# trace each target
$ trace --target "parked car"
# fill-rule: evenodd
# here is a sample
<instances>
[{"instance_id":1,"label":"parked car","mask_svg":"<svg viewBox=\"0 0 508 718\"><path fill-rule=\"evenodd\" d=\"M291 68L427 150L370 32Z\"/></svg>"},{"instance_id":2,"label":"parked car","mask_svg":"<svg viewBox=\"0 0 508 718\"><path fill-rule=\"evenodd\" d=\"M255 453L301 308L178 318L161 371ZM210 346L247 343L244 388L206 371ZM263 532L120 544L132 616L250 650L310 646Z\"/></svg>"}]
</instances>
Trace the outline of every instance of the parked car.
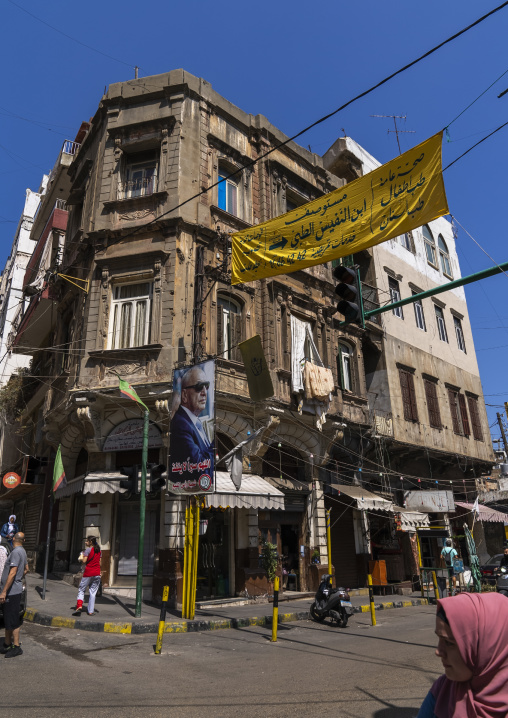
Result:
<instances>
[{"instance_id":1,"label":"parked car","mask_svg":"<svg viewBox=\"0 0 508 718\"><path fill-rule=\"evenodd\" d=\"M496 584L496 571L499 567L504 554L500 553L493 556L484 564L480 566L480 570L482 575L483 580L490 584Z\"/></svg>"}]
</instances>

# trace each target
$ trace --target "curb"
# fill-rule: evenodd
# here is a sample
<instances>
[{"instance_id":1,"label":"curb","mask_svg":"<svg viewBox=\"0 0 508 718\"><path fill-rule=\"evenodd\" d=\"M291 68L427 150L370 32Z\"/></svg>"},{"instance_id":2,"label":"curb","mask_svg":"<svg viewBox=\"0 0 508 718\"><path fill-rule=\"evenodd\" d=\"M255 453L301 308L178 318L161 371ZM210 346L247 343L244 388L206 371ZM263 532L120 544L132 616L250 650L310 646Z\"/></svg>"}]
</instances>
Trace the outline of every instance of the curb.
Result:
<instances>
[{"instance_id":1,"label":"curb","mask_svg":"<svg viewBox=\"0 0 508 718\"><path fill-rule=\"evenodd\" d=\"M23 620L45 626L73 629L92 632L135 634L158 633L158 622L143 623L125 622L107 622L91 621L50 615L41 613L33 609L27 608ZM272 615L265 616L214 620L173 621L165 623L164 633L186 633L227 629L237 629L252 626L272 626ZM376 610L384 610L416 606L429 605L427 599L417 599L409 601L386 602L374 605ZM288 613L279 613L279 623L285 623L303 620L309 620L310 616L308 610ZM354 607L354 613L365 613L370 611L370 605Z\"/></svg>"}]
</instances>

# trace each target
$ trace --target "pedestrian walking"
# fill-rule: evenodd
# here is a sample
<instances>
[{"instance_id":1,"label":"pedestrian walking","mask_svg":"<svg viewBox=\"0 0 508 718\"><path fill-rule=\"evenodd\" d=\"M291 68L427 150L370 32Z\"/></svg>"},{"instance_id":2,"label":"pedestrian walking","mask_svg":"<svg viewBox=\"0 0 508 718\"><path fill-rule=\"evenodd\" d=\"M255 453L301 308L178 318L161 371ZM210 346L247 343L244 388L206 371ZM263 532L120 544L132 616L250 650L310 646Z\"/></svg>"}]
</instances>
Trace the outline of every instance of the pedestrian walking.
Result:
<instances>
[{"instance_id":1,"label":"pedestrian walking","mask_svg":"<svg viewBox=\"0 0 508 718\"><path fill-rule=\"evenodd\" d=\"M83 608L83 603L86 589L89 588L88 615L94 615L95 598L100 585L100 577L101 573L100 568L101 549L95 536L87 536L85 543L86 547L80 556L78 560L85 565L83 576L81 580L78 592L76 609L76 613L80 615Z\"/></svg>"},{"instance_id":2,"label":"pedestrian walking","mask_svg":"<svg viewBox=\"0 0 508 718\"><path fill-rule=\"evenodd\" d=\"M420 709L417 718L469 718L475 716L486 718L505 718L508 714L508 598L496 593L476 594L463 593L457 596L438 600L436 623L436 633L439 639L436 654L441 659L445 672L433 685Z\"/></svg>"},{"instance_id":3,"label":"pedestrian walking","mask_svg":"<svg viewBox=\"0 0 508 718\"><path fill-rule=\"evenodd\" d=\"M441 557L444 561L448 571L448 582L450 593L453 589L453 595L455 595L456 589L456 580L453 563L454 559L458 557L458 553L453 546L452 538L447 538L444 546L441 552Z\"/></svg>"},{"instance_id":4,"label":"pedestrian walking","mask_svg":"<svg viewBox=\"0 0 508 718\"><path fill-rule=\"evenodd\" d=\"M13 538L15 534L20 530L16 522L16 515L11 515L8 522L4 523L0 531L0 537L7 539L12 547L13 543Z\"/></svg>"},{"instance_id":5,"label":"pedestrian walking","mask_svg":"<svg viewBox=\"0 0 508 718\"><path fill-rule=\"evenodd\" d=\"M25 538L24 533L18 532L13 536L13 549L7 557L0 582L0 604L3 604L3 612L5 632L4 644L0 649L0 654L4 654L7 659L23 654L20 644L20 630L22 622L21 611L21 599L23 591L23 577L28 571L27 557L23 545Z\"/></svg>"}]
</instances>

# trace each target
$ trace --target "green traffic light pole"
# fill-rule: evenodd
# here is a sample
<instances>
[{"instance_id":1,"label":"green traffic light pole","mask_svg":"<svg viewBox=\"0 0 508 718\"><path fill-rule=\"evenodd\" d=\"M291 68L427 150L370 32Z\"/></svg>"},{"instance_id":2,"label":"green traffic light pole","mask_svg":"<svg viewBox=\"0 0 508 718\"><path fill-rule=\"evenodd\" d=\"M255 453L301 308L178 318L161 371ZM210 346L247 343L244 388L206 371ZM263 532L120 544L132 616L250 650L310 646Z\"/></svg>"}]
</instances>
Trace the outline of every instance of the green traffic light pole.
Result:
<instances>
[{"instance_id":1,"label":"green traffic light pole","mask_svg":"<svg viewBox=\"0 0 508 718\"><path fill-rule=\"evenodd\" d=\"M147 469L148 447L149 421L149 410L145 409L144 415L141 476L140 505L139 530L138 557L137 568L135 618L141 617L142 595L143 571L144 542L145 528L146 500L146 481ZM134 480L137 482L137 475Z\"/></svg>"},{"instance_id":2,"label":"green traffic light pole","mask_svg":"<svg viewBox=\"0 0 508 718\"><path fill-rule=\"evenodd\" d=\"M436 295L450 290L454 288L466 285L504 272L508 270L508 261L496 266L461 278L447 283L426 291L416 294L412 296L384 306L368 311L364 313L365 319L367 319L378 314L418 301L424 298Z\"/></svg>"}]
</instances>

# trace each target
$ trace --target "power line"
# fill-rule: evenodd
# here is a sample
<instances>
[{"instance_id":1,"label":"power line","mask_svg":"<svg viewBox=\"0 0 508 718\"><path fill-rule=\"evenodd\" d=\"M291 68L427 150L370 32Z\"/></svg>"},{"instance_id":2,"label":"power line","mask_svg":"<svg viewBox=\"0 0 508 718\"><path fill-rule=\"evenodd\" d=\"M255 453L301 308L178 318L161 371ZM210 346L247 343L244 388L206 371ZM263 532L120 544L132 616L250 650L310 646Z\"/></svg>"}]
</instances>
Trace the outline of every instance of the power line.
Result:
<instances>
[{"instance_id":1,"label":"power line","mask_svg":"<svg viewBox=\"0 0 508 718\"><path fill-rule=\"evenodd\" d=\"M128 63L101 51L65 33L29 11L12 0L6 0L11 4L35 19L58 33L82 46L107 58L131 68L135 68L135 64Z\"/></svg>"},{"instance_id":2,"label":"power line","mask_svg":"<svg viewBox=\"0 0 508 718\"><path fill-rule=\"evenodd\" d=\"M497 128L472 146L444 168L442 171L443 172L447 170L475 148L496 133L505 127L508 123L508 121Z\"/></svg>"},{"instance_id":3,"label":"power line","mask_svg":"<svg viewBox=\"0 0 508 718\"><path fill-rule=\"evenodd\" d=\"M245 169L253 166L279 149L285 146L310 130L334 116L360 99L368 95L394 78L428 57L449 43L456 39L508 5L508 0L506 1L469 25L432 48L414 60L400 68L363 92L357 95L336 109L312 123L294 135L286 139L255 159L250 161L224 178L214 183L165 212L158 217L109 243L109 246L122 241L157 222L164 217L207 193L229 178L241 173ZM474 148L470 148L465 154Z\"/></svg>"}]
</instances>

